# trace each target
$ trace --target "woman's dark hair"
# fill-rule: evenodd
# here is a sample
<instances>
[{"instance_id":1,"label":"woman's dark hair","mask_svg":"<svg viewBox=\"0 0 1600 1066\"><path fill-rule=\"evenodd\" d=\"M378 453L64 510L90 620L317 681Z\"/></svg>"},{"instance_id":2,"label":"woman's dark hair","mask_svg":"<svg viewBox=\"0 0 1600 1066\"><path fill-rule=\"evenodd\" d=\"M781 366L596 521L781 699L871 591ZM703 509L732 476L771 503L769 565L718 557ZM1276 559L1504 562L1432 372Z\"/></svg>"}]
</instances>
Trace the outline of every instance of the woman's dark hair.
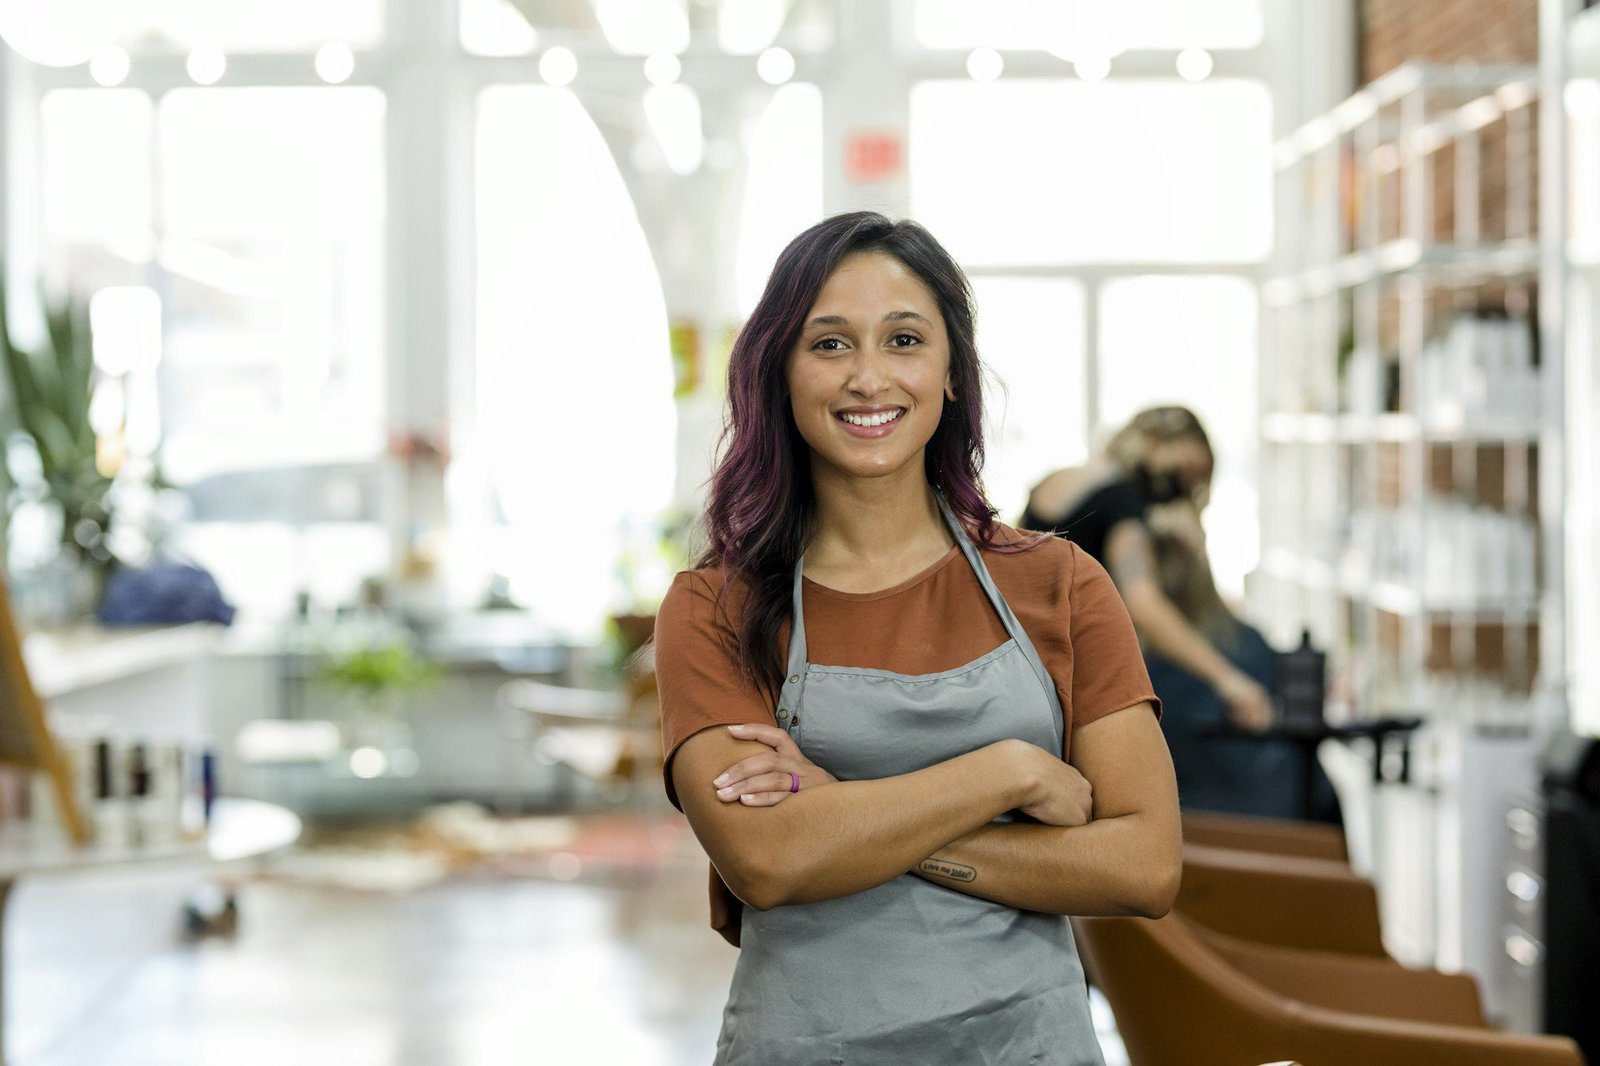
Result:
<instances>
[{"instance_id":1,"label":"woman's dark hair","mask_svg":"<svg viewBox=\"0 0 1600 1066\"><path fill-rule=\"evenodd\" d=\"M913 220L893 221L877 212L861 211L828 217L795 237L779 255L760 299L738 335L729 358L727 389L729 405L706 510L707 548L695 565L724 567L724 592L738 581L747 591L738 632L738 658L747 677L774 698L782 682L786 653L777 640L782 622L791 615L793 568L815 530L815 501L811 485L809 448L795 424L787 394L787 360L828 277L847 254L878 251L895 257L922 281L936 299L949 339L951 384L958 400L947 403L925 451L925 474L981 546L1000 551L1020 551L1038 544L1040 537L995 544L995 513L980 487L983 460L981 366L976 349L972 292L964 272L928 231Z\"/></svg>"}]
</instances>

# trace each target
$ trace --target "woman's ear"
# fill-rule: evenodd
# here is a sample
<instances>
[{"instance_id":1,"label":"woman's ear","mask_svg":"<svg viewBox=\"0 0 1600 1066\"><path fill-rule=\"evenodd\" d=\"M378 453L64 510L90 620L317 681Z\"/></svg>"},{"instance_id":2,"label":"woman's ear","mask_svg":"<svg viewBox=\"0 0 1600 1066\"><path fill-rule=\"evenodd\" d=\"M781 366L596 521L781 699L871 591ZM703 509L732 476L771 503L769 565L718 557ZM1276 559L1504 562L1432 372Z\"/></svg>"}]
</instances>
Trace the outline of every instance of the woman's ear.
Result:
<instances>
[{"instance_id":1,"label":"woman's ear","mask_svg":"<svg viewBox=\"0 0 1600 1066\"><path fill-rule=\"evenodd\" d=\"M952 386L951 379L947 376L944 389L946 397L949 402L956 402L957 398Z\"/></svg>"}]
</instances>

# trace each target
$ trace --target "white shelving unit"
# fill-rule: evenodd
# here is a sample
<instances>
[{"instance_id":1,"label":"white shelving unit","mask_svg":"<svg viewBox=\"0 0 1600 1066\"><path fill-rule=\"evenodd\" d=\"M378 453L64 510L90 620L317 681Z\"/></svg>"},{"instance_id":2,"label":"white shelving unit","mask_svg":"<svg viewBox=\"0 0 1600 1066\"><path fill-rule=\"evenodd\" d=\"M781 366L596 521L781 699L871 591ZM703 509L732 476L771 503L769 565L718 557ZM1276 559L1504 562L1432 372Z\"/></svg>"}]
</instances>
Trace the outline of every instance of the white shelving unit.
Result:
<instances>
[{"instance_id":1,"label":"white shelving unit","mask_svg":"<svg viewBox=\"0 0 1600 1066\"><path fill-rule=\"evenodd\" d=\"M1559 93L1564 106L1550 117L1546 152L1559 153L1561 168L1551 176L1546 228L1565 235L1546 242L1544 272L1558 282L1550 294L1559 300L1549 325L1553 343L1563 344L1566 354L1560 399L1569 433L1566 439L1565 561L1567 586L1573 592L1566 604L1570 671L1571 729L1583 735L1600 736L1600 670L1581 657L1600 643L1600 8L1591 1L1582 11L1574 0L1543 0L1543 60L1550 95Z\"/></svg>"},{"instance_id":2,"label":"white shelving unit","mask_svg":"<svg viewBox=\"0 0 1600 1066\"><path fill-rule=\"evenodd\" d=\"M1277 238L1271 279L1263 284L1261 409L1262 563L1248 584L1252 611L1279 646L1291 646L1305 627L1330 654L1330 719L1421 714L1409 783L1375 786L1361 756L1331 745L1322 755L1342 789L1355 860L1378 879L1390 946L1403 960L1490 975L1499 946L1493 932L1507 793L1532 784L1537 724L1561 704L1562 601L1549 546L1560 500L1550 501L1543 458L1561 448L1560 422L1545 416L1553 359L1537 338L1542 251L1537 224L1538 70L1523 66L1438 66L1407 64L1376 81L1275 144Z\"/></svg>"}]
</instances>

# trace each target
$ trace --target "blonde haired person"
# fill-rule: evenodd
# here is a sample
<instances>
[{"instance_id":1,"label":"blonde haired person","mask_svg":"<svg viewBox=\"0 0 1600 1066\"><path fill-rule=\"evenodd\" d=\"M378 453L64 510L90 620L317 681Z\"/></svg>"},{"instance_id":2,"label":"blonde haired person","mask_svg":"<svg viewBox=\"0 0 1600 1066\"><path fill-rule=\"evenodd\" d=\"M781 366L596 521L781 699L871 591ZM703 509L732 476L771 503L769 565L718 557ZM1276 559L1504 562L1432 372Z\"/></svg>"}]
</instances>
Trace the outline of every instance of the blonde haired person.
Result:
<instances>
[{"instance_id":1,"label":"blonde haired person","mask_svg":"<svg viewBox=\"0 0 1600 1066\"><path fill-rule=\"evenodd\" d=\"M1082 466L1055 471L1035 486L1018 524L1025 529L1051 531L1075 542L1110 571L1144 645L1208 683L1223 700L1235 725L1258 731L1271 723L1271 704L1267 690L1238 667L1172 603L1157 581L1151 539L1152 523L1177 530L1197 531L1214 467L1214 452L1200 420L1189 409L1174 404L1143 409L1109 439L1103 450Z\"/></svg>"}]
</instances>

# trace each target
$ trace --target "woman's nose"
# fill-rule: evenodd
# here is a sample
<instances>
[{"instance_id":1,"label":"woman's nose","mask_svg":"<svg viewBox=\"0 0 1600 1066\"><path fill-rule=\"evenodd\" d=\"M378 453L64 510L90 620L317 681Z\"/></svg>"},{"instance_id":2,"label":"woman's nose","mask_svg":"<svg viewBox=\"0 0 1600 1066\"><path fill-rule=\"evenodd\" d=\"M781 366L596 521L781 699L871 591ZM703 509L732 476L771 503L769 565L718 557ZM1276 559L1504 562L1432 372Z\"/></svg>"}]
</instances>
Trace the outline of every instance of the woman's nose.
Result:
<instances>
[{"instance_id":1,"label":"woman's nose","mask_svg":"<svg viewBox=\"0 0 1600 1066\"><path fill-rule=\"evenodd\" d=\"M867 396L875 395L887 387L889 381L886 360L881 354L871 350L859 351L854 360L851 375L846 384L848 389L854 393Z\"/></svg>"}]
</instances>

